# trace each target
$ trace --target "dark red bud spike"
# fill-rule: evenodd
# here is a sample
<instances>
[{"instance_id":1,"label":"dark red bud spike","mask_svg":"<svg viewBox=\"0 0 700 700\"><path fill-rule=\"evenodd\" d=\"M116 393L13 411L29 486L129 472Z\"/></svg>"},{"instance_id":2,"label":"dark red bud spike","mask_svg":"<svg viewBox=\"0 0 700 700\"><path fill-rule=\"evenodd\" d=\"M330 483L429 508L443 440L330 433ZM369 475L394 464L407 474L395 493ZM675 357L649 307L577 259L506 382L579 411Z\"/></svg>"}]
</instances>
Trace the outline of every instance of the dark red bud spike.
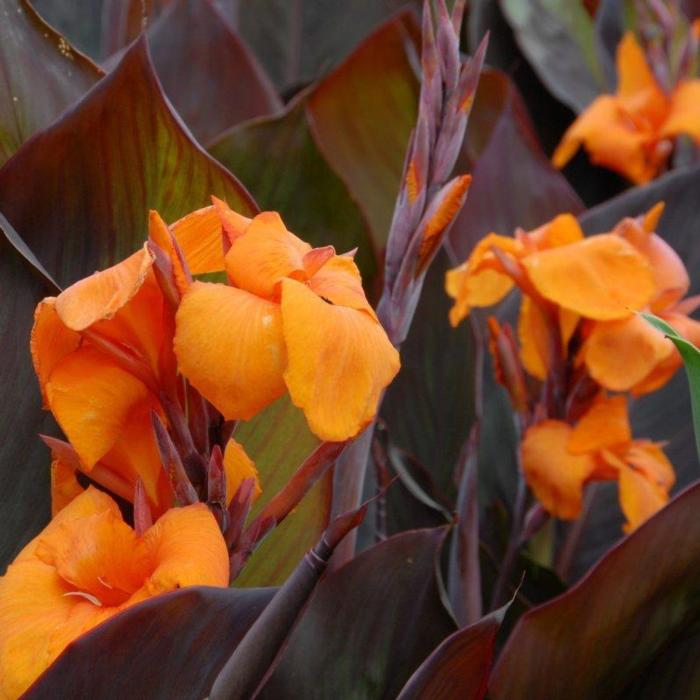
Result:
<instances>
[{"instance_id":1,"label":"dark red bud spike","mask_svg":"<svg viewBox=\"0 0 700 700\"><path fill-rule=\"evenodd\" d=\"M153 524L153 519L144 486L142 480L138 477L134 491L134 528L138 536L142 536Z\"/></svg>"},{"instance_id":2,"label":"dark red bud spike","mask_svg":"<svg viewBox=\"0 0 700 700\"><path fill-rule=\"evenodd\" d=\"M207 494L208 502L212 502L221 503L225 508L226 494L226 477L223 462L223 455L220 445L215 445L212 450L208 464L207 479Z\"/></svg>"},{"instance_id":3,"label":"dark red bud spike","mask_svg":"<svg viewBox=\"0 0 700 700\"><path fill-rule=\"evenodd\" d=\"M224 532L225 541L230 552L237 547L247 518L251 509L255 490L255 479L248 478L243 480L233 497L227 509L227 526Z\"/></svg>"},{"instance_id":4,"label":"dark red bud spike","mask_svg":"<svg viewBox=\"0 0 700 700\"><path fill-rule=\"evenodd\" d=\"M179 455L159 415L152 410L151 415L157 446L163 467L168 476L176 498L182 504L187 505L195 503L199 500L196 492L186 473Z\"/></svg>"}]
</instances>

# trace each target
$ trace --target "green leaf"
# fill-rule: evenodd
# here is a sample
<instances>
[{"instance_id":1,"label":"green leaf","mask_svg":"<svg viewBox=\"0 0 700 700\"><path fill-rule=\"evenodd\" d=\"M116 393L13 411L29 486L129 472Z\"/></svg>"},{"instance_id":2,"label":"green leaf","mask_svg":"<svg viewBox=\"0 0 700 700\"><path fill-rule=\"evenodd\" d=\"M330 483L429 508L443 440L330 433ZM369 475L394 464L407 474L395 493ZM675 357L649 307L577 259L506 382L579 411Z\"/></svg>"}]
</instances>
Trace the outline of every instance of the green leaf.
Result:
<instances>
[{"instance_id":1,"label":"green leaf","mask_svg":"<svg viewBox=\"0 0 700 700\"><path fill-rule=\"evenodd\" d=\"M662 319L650 313L641 312L640 315L648 322L672 341L678 350L684 362L690 388L693 422L697 454L700 459L700 350L690 342L684 338L669 324Z\"/></svg>"},{"instance_id":2,"label":"green leaf","mask_svg":"<svg viewBox=\"0 0 700 700\"><path fill-rule=\"evenodd\" d=\"M501 4L504 14L512 28L517 42L540 78L556 97L579 113L599 94L605 91L605 76L598 59L594 24L582 2L572 2L568 0L504 0Z\"/></svg>"},{"instance_id":3,"label":"green leaf","mask_svg":"<svg viewBox=\"0 0 700 700\"><path fill-rule=\"evenodd\" d=\"M280 115L255 120L235 127L222 136L210 149L212 154L238 176L251 191L262 208L279 211L289 228L314 246L333 244L340 253L358 247L356 259L367 284L378 269L373 243L359 208L351 198L345 185L329 167L319 151L310 130L303 96Z\"/></svg>"},{"instance_id":4,"label":"green leaf","mask_svg":"<svg viewBox=\"0 0 700 700\"><path fill-rule=\"evenodd\" d=\"M256 503L251 515L255 516L272 497L285 486L290 477L320 442L309 430L303 413L293 405L288 397L283 397L250 421L240 424L234 436L243 446L258 468L263 493ZM329 470L311 489L287 518L264 539L235 581L236 586L265 586L282 584L304 555L316 542L328 523L331 493L331 474Z\"/></svg>"},{"instance_id":5,"label":"green leaf","mask_svg":"<svg viewBox=\"0 0 700 700\"><path fill-rule=\"evenodd\" d=\"M417 119L418 83L410 58L419 36L413 13L404 12L384 24L362 42L338 68L323 79L311 93L308 104L311 127L320 149L330 165L347 185L353 198L359 203L366 215L375 239L381 246L386 242L401 178L408 139Z\"/></svg>"},{"instance_id":6,"label":"green leaf","mask_svg":"<svg viewBox=\"0 0 700 700\"><path fill-rule=\"evenodd\" d=\"M640 676L656 668L660 677L652 682L669 687L668 675L679 661L668 657L669 647L683 648L688 632L692 630L691 642L697 645L697 622L700 609L700 569L696 566L700 556L700 519L696 516L700 505L700 484L686 490L609 552L578 585L554 600L528 612L519 621L502 652L492 676L489 696L495 700L518 698L601 698L640 697L622 694L631 684L637 685ZM644 697L689 697L693 695L652 693ZM679 678L681 688L685 679Z\"/></svg>"},{"instance_id":7,"label":"green leaf","mask_svg":"<svg viewBox=\"0 0 700 700\"><path fill-rule=\"evenodd\" d=\"M442 604L436 576L436 563L445 534L445 528L433 530L418 530L397 535L361 553L347 564L329 573L321 580L301 619L290 638L279 665L262 691L261 698L302 698L310 700L332 698L394 698L412 673L438 643L454 630L455 626Z\"/></svg>"},{"instance_id":8,"label":"green leaf","mask_svg":"<svg viewBox=\"0 0 700 700\"><path fill-rule=\"evenodd\" d=\"M213 193L244 213L256 211L253 201L238 181L194 142L168 104L156 79L143 38L129 49L118 66L65 115L27 144L0 170L0 209L44 266L62 286L123 259L142 245L146 237L148 209L157 209L167 222L173 221L192 210L207 205Z\"/></svg>"},{"instance_id":9,"label":"green leaf","mask_svg":"<svg viewBox=\"0 0 700 700\"><path fill-rule=\"evenodd\" d=\"M282 103L271 82L255 58L212 3L199 0L175 0L148 30L149 43L157 73L165 91L180 115L201 142L207 143L228 128L249 118L270 114L282 109Z\"/></svg>"},{"instance_id":10,"label":"green leaf","mask_svg":"<svg viewBox=\"0 0 700 700\"><path fill-rule=\"evenodd\" d=\"M0 82L0 166L30 137L47 126L63 111L82 96L104 74L95 64L71 47L63 37L41 19L28 2L16 0L0 0L0 72L4 78Z\"/></svg>"}]
</instances>

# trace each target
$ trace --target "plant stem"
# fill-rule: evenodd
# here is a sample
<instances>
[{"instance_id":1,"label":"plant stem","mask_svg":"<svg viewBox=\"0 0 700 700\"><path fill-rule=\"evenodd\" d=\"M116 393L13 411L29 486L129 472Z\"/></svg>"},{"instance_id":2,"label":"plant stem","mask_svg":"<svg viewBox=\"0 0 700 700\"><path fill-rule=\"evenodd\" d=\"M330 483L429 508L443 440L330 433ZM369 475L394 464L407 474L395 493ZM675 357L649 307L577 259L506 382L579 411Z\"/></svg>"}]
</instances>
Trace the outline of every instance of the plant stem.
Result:
<instances>
[{"instance_id":1,"label":"plant stem","mask_svg":"<svg viewBox=\"0 0 700 700\"><path fill-rule=\"evenodd\" d=\"M570 527L557 558L556 571L560 578L566 582L568 578L570 569L579 543L590 513L592 504L598 489L598 484L594 483L589 485L586 491L581 515Z\"/></svg>"},{"instance_id":2,"label":"plant stem","mask_svg":"<svg viewBox=\"0 0 700 700\"><path fill-rule=\"evenodd\" d=\"M527 498L527 486L521 471L519 468L519 476L510 535L505 554L493 591L490 606L491 610L497 609L505 600L506 588L516 560L521 541L521 534Z\"/></svg>"}]
</instances>

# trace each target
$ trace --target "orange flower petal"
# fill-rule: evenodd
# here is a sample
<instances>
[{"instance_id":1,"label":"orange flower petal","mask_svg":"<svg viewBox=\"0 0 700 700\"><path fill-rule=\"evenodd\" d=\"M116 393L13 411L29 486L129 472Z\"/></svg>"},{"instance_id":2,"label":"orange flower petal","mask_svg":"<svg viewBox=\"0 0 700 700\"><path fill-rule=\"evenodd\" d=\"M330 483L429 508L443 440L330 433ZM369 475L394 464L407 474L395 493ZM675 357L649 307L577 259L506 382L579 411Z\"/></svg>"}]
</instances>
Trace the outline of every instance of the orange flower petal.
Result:
<instances>
[{"instance_id":1,"label":"orange flower petal","mask_svg":"<svg viewBox=\"0 0 700 700\"><path fill-rule=\"evenodd\" d=\"M656 80L643 51L632 32L627 31L618 45L616 59L618 78L618 84L617 95L627 110L647 120L651 126L658 125L665 118L668 108L668 99Z\"/></svg>"},{"instance_id":2,"label":"orange flower petal","mask_svg":"<svg viewBox=\"0 0 700 700\"><path fill-rule=\"evenodd\" d=\"M623 318L630 315L630 310L642 308L648 303L655 291L651 269L645 258L631 245L617 236L610 234L600 234L567 246L563 246L529 255L522 260L532 283L540 294L547 299L584 317L599 320L609 320Z\"/></svg>"},{"instance_id":3,"label":"orange flower petal","mask_svg":"<svg viewBox=\"0 0 700 700\"><path fill-rule=\"evenodd\" d=\"M154 260L145 245L143 248L115 266L96 273L75 283L56 297L55 308L60 318L68 328L78 331L88 328L98 321L111 318L133 298L149 276Z\"/></svg>"},{"instance_id":4,"label":"orange flower petal","mask_svg":"<svg viewBox=\"0 0 700 700\"><path fill-rule=\"evenodd\" d=\"M520 357L523 365L529 374L541 380L546 378L550 357L550 338L548 326L539 307L531 301L529 297L523 295L518 320L518 336L520 343Z\"/></svg>"},{"instance_id":5,"label":"orange flower petal","mask_svg":"<svg viewBox=\"0 0 700 700\"><path fill-rule=\"evenodd\" d=\"M44 408L48 408L45 390L45 386L56 364L78 347L81 341L80 334L67 328L60 319L55 309L55 297L48 297L40 302L36 308L30 342L30 348L35 371L38 378L44 404Z\"/></svg>"},{"instance_id":6,"label":"orange flower petal","mask_svg":"<svg viewBox=\"0 0 700 700\"><path fill-rule=\"evenodd\" d=\"M46 669L71 641L96 625L135 603L157 594L190 585L226 586L228 582L228 556L225 543L213 515L203 504L170 510L140 538L123 522L118 508L112 499L91 487L65 507L39 536L29 544L0 580L0 625L4 632L0 640L0 696L17 698Z\"/></svg>"},{"instance_id":7,"label":"orange flower petal","mask_svg":"<svg viewBox=\"0 0 700 700\"><path fill-rule=\"evenodd\" d=\"M676 479L673 467L659 444L646 440L635 440L624 455L624 460L651 481L666 491L670 490L674 484Z\"/></svg>"},{"instance_id":8,"label":"orange flower petal","mask_svg":"<svg viewBox=\"0 0 700 700\"><path fill-rule=\"evenodd\" d=\"M637 184L645 183L652 179L659 165L648 155L657 138L657 133L650 128L645 128L634 120L617 98L609 95L604 95L597 98L574 122L564 134L552 157L553 166L563 168L573 156L581 145L585 146L593 163L619 172Z\"/></svg>"},{"instance_id":9,"label":"orange flower petal","mask_svg":"<svg viewBox=\"0 0 700 700\"><path fill-rule=\"evenodd\" d=\"M601 395L580 419L572 431L567 447L570 452L577 454L591 453L603 449L609 449L629 444L632 438L631 429L628 418L626 397L622 396L606 397Z\"/></svg>"},{"instance_id":10,"label":"orange flower petal","mask_svg":"<svg viewBox=\"0 0 700 700\"><path fill-rule=\"evenodd\" d=\"M181 373L228 419L248 419L284 393L285 387L282 375L286 360L279 305L257 297L245 291L219 284L195 282L184 296L176 316L175 350Z\"/></svg>"},{"instance_id":11,"label":"orange flower petal","mask_svg":"<svg viewBox=\"0 0 700 700\"><path fill-rule=\"evenodd\" d=\"M678 302L687 292L690 286L690 280L685 266L681 259L669 244L656 234L648 232L641 223L633 219L625 219L615 228L615 233L631 243L649 262L652 272L656 291L650 305L652 310L656 313L663 311Z\"/></svg>"},{"instance_id":12,"label":"orange flower petal","mask_svg":"<svg viewBox=\"0 0 700 700\"><path fill-rule=\"evenodd\" d=\"M376 318L375 312L367 300L363 287L359 270L351 258L335 255L326 262L308 281L308 287L318 295L334 304L364 311L374 318Z\"/></svg>"},{"instance_id":13,"label":"orange flower petal","mask_svg":"<svg viewBox=\"0 0 700 700\"><path fill-rule=\"evenodd\" d=\"M535 230L528 233L523 237L523 241L533 250L543 250L573 243L584 239L584 235L576 217L569 213L565 213L557 216L549 222Z\"/></svg>"},{"instance_id":14,"label":"orange flower petal","mask_svg":"<svg viewBox=\"0 0 700 700\"><path fill-rule=\"evenodd\" d=\"M675 136L681 134L688 134L696 143L700 143L700 79L682 81L675 89L672 95L670 113L661 130L662 135L669 136Z\"/></svg>"},{"instance_id":15,"label":"orange flower petal","mask_svg":"<svg viewBox=\"0 0 700 700\"><path fill-rule=\"evenodd\" d=\"M637 314L625 320L595 323L583 347L583 357L592 378L604 387L614 391L626 391L643 380L662 362L674 352L673 344Z\"/></svg>"},{"instance_id":16,"label":"orange flower petal","mask_svg":"<svg viewBox=\"0 0 700 700\"><path fill-rule=\"evenodd\" d=\"M226 479L226 497L227 503L230 503L244 480L251 478L255 479L255 485L253 496L255 502L262 492L259 481L258 472L254 463L247 454L242 445L233 439L230 439L226 446L223 458L223 462Z\"/></svg>"},{"instance_id":17,"label":"orange flower petal","mask_svg":"<svg viewBox=\"0 0 700 700\"><path fill-rule=\"evenodd\" d=\"M304 256L311 251L311 247L286 229L279 215L275 212L263 212L255 217L248 227L245 234L235 240L226 256L226 270L233 284L238 287L263 298L271 299L277 294L279 282L285 277L294 276L300 279L306 279L304 264Z\"/></svg>"},{"instance_id":18,"label":"orange flower petal","mask_svg":"<svg viewBox=\"0 0 700 700\"><path fill-rule=\"evenodd\" d=\"M623 528L626 533L630 533L664 506L668 501L668 493L635 469L624 465L619 471L619 499L621 508L627 520Z\"/></svg>"},{"instance_id":19,"label":"orange flower petal","mask_svg":"<svg viewBox=\"0 0 700 700\"><path fill-rule=\"evenodd\" d=\"M595 462L589 454L576 455L569 452L567 448L573 429L563 421L547 420L527 429L521 445L522 464L526 480L536 497L550 514L562 519L575 519L580 515L582 504L582 492L584 484L595 468Z\"/></svg>"},{"instance_id":20,"label":"orange flower petal","mask_svg":"<svg viewBox=\"0 0 700 700\"><path fill-rule=\"evenodd\" d=\"M54 458L51 463L51 492L52 516L54 516L61 510L67 506L70 502L84 491L76 477L76 469L57 458Z\"/></svg>"},{"instance_id":21,"label":"orange flower petal","mask_svg":"<svg viewBox=\"0 0 700 700\"><path fill-rule=\"evenodd\" d=\"M134 407L149 399L150 395L144 384L130 374L115 365L109 358L92 348L82 347L66 357L55 367L46 385L46 393L50 409L88 470L113 447L120 435Z\"/></svg>"},{"instance_id":22,"label":"orange flower petal","mask_svg":"<svg viewBox=\"0 0 700 700\"><path fill-rule=\"evenodd\" d=\"M222 223L218 209L214 206L208 206L190 213L171 225L170 229L176 240L183 254L191 274L196 275L224 271L224 250L222 234Z\"/></svg>"},{"instance_id":23,"label":"orange flower petal","mask_svg":"<svg viewBox=\"0 0 700 700\"><path fill-rule=\"evenodd\" d=\"M286 278L282 283L282 317L284 336L287 347L288 363L284 376L292 401L304 411L311 430L323 440L342 441L357 435L375 416L381 393L397 373L400 366L398 354L380 324L365 312L328 303L303 284Z\"/></svg>"},{"instance_id":24,"label":"orange flower petal","mask_svg":"<svg viewBox=\"0 0 700 700\"><path fill-rule=\"evenodd\" d=\"M230 245L238 238L244 234L252 220L232 210L226 202L212 195L212 201L218 213L224 233L228 240Z\"/></svg>"}]
</instances>

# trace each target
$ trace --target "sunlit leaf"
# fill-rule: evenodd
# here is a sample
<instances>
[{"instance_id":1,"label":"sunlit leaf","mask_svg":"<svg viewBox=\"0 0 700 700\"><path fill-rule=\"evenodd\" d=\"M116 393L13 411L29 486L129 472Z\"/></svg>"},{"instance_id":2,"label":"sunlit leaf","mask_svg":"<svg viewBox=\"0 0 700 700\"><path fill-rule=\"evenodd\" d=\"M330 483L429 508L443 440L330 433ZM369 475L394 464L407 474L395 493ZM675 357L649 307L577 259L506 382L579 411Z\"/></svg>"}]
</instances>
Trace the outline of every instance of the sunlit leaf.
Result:
<instances>
[{"instance_id":1,"label":"sunlit leaf","mask_svg":"<svg viewBox=\"0 0 700 700\"><path fill-rule=\"evenodd\" d=\"M125 55L118 67L89 92L72 110L22 148L0 172L0 208L36 256L60 284L66 284L116 262L136 250L145 240L148 209L157 209L167 221L173 221L189 211L208 204L213 193L244 213L254 211L254 203L240 184L193 141L164 98L152 68L144 42L140 40Z\"/></svg>"},{"instance_id":2,"label":"sunlit leaf","mask_svg":"<svg viewBox=\"0 0 700 700\"><path fill-rule=\"evenodd\" d=\"M252 513L253 518L269 500L281 489L304 460L318 445L319 441L309 430L303 413L286 397L279 400L252 420L240 425L235 435L258 468L263 492ZM331 494L331 473L329 472L316 483L286 520L269 534L255 552L235 582L236 586L277 585L283 583L304 555L316 542L328 523Z\"/></svg>"},{"instance_id":3,"label":"sunlit leaf","mask_svg":"<svg viewBox=\"0 0 700 700\"><path fill-rule=\"evenodd\" d=\"M356 259L367 284L377 269L376 252L363 216L343 183L330 168L319 151L310 131L303 97L280 115L256 120L236 127L224 134L210 149L211 153L240 178L243 183L254 195L261 208L279 211L289 228L316 247L333 244L340 253L358 247Z\"/></svg>"}]
</instances>

